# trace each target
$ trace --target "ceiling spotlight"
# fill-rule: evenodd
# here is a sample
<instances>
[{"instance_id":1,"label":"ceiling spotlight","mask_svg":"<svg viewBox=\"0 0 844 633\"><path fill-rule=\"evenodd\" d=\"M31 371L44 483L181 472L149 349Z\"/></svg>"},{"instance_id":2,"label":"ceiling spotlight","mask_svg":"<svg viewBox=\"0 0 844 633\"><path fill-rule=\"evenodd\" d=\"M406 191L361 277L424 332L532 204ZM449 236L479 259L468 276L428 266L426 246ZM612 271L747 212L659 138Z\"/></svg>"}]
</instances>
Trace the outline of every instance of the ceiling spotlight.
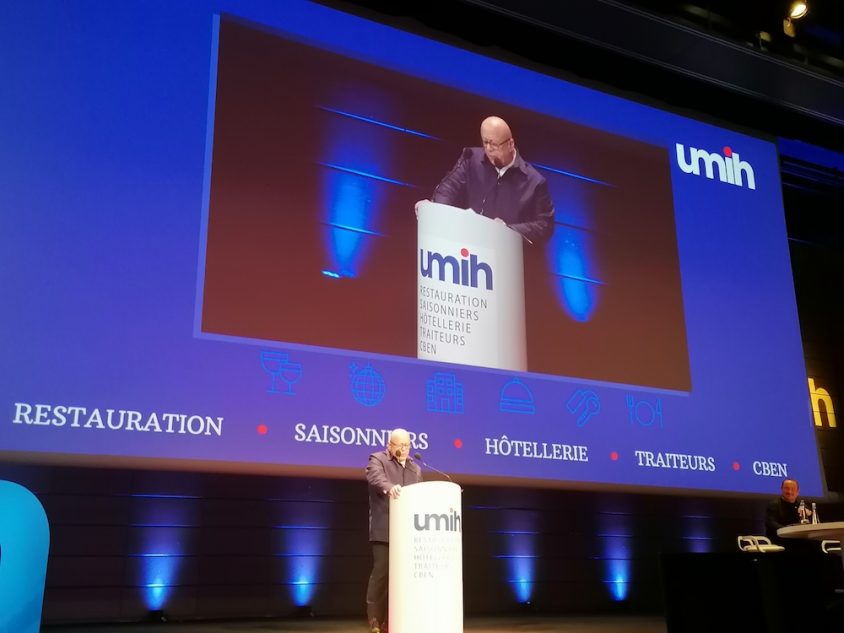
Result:
<instances>
[{"instance_id":1,"label":"ceiling spotlight","mask_svg":"<svg viewBox=\"0 0 844 633\"><path fill-rule=\"evenodd\" d=\"M791 19L799 19L805 16L808 11L808 3L803 1L795 1L790 4L788 17Z\"/></svg>"}]
</instances>

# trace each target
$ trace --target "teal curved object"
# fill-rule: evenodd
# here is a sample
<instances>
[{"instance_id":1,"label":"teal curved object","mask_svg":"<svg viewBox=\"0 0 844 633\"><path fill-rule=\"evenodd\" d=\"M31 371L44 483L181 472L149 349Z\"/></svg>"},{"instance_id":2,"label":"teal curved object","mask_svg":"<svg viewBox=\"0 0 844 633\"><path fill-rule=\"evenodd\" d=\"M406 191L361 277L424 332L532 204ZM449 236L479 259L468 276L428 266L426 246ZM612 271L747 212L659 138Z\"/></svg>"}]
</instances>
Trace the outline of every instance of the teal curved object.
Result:
<instances>
[{"instance_id":1,"label":"teal curved object","mask_svg":"<svg viewBox=\"0 0 844 633\"><path fill-rule=\"evenodd\" d=\"M20 633L38 633L40 628L49 546L49 524L43 507L35 495L23 486L12 482L0 480L0 631Z\"/></svg>"}]
</instances>

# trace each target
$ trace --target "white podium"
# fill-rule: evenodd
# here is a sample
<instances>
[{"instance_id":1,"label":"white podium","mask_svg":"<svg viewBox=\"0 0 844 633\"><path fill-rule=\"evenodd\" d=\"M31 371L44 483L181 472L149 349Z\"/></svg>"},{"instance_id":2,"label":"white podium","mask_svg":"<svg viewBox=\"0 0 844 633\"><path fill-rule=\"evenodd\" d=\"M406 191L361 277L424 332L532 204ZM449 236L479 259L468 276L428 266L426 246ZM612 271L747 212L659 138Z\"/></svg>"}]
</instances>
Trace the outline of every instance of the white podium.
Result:
<instances>
[{"instance_id":1,"label":"white podium","mask_svg":"<svg viewBox=\"0 0 844 633\"><path fill-rule=\"evenodd\" d=\"M461 489L456 483L441 481L419 483L402 488L400 499L390 501L389 614L389 632L394 633L463 633L462 527Z\"/></svg>"},{"instance_id":2,"label":"white podium","mask_svg":"<svg viewBox=\"0 0 844 633\"><path fill-rule=\"evenodd\" d=\"M512 370L527 370L524 293L523 237L499 222L471 211L428 201L417 204L418 229L417 258L418 287L417 314L417 358Z\"/></svg>"}]
</instances>

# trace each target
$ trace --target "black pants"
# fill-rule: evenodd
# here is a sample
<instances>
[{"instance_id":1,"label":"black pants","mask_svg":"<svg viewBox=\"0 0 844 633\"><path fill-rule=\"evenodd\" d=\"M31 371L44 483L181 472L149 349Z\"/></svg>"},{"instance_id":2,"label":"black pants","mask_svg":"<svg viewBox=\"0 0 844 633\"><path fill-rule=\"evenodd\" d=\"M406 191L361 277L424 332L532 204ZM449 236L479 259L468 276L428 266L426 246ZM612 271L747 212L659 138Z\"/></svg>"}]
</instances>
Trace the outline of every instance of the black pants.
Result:
<instances>
[{"instance_id":1,"label":"black pants","mask_svg":"<svg viewBox=\"0 0 844 633\"><path fill-rule=\"evenodd\" d=\"M366 600L367 604L367 617L370 622L374 620L383 626L387 622L389 575L389 545L385 542L372 542L373 566L368 584Z\"/></svg>"}]
</instances>

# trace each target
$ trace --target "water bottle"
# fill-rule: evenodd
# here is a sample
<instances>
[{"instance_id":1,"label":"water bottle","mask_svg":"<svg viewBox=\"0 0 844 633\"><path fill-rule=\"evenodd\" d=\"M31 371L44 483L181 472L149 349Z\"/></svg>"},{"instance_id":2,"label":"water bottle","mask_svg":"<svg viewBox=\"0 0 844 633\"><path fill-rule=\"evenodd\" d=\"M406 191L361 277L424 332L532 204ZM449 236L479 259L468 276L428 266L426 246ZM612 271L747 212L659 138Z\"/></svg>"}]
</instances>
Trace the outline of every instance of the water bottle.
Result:
<instances>
[{"instance_id":1,"label":"water bottle","mask_svg":"<svg viewBox=\"0 0 844 633\"><path fill-rule=\"evenodd\" d=\"M798 509L798 515L800 519L800 524L808 524L809 522L806 516L806 508L804 500L801 499Z\"/></svg>"},{"instance_id":2,"label":"water bottle","mask_svg":"<svg viewBox=\"0 0 844 633\"><path fill-rule=\"evenodd\" d=\"M813 502L812 505L812 518L811 523L814 524L818 524L819 520L815 502Z\"/></svg>"}]
</instances>

